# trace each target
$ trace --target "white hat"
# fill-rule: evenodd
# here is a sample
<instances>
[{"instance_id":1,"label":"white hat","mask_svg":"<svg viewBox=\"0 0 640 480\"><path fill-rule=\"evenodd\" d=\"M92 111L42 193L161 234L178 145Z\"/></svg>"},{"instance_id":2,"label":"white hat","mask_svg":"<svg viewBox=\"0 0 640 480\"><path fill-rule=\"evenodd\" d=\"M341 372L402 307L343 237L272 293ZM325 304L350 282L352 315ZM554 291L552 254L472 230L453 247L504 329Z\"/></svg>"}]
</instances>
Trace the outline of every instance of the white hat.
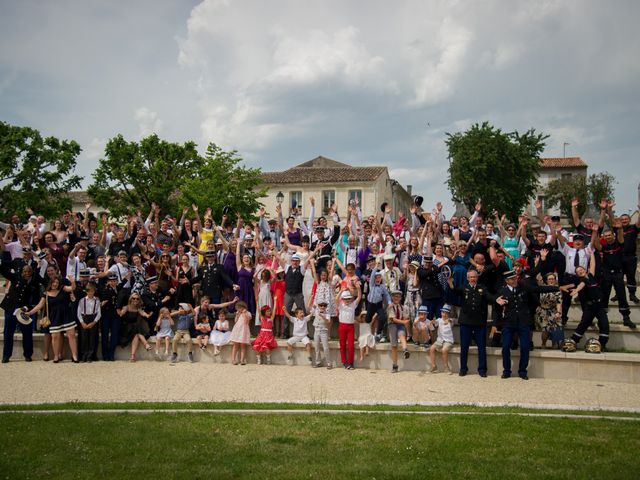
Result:
<instances>
[{"instance_id":1,"label":"white hat","mask_svg":"<svg viewBox=\"0 0 640 480\"><path fill-rule=\"evenodd\" d=\"M294 254L293 256L292 254L291 260L296 260L300 261L301 259L301 258L298 254Z\"/></svg>"},{"instance_id":2,"label":"white hat","mask_svg":"<svg viewBox=\"0 0 640 480\"><path fill-rule=\"evenodd\" d=\"M396 256L393 254L385 254L384 256L384 260L395 260Z\"/></svg>"},{"instance_id":3,"label":"white hat","mask_svg":"<svg viewBox=\"0 0 640 480\"><path fill-rule=\"evenodd\" d=\"M32 318L26 314L26 312L21 308L17 308L13 313L16 318L20 323L24 325L28 325L32 323Z\"/></svg>"},{"instance_id":4,"label":"white hat","mask_svg":"<svg viewBox=\"0 0 640 480\"><path fill-rule=\"evenodd\" d=\"M179 307L182 309L186 311L190 311L191 310L191 306L187 303L179 303Z\"/></svg>"},{"instance_id":5,"label":"white hat","mask_svg":"<svg viewBox=\"0 0 640 480\"><path fill-rule=\"evenodd\" d=\"M341 298L344 299L349 299L353 298L353 297L350 291L346 290L341 294Z\"/></svg>"}]
</instances>

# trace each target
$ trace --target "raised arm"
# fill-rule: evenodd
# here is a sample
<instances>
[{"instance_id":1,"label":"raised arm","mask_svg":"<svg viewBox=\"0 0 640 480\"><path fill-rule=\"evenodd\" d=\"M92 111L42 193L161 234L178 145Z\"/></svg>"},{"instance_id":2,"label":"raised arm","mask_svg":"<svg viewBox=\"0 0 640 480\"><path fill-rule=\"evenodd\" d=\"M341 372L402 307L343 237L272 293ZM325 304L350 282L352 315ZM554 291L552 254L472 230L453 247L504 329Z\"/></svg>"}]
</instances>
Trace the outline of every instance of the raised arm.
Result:
<instances>
[{"instance_id":1,"label":"raised arm","mask_svg":"<svg viewBox=\"0 0 640 480\"><path fill-rule=\"evenodd\" d=\"M235 257L236 263L236 267L238 271L241 269L242 265L242 258L240 254L241 242L239 241L237 241L236 250L236 259Z\"/></svg>"},{"instance_id":2,"label":"raised arm","mask_svg":"<svg viewBox=\"0 0 640 480\"><path fill-rule=\"evenodd\" d=\"M579 214L578 209L579 202L578 198L574 197L571 202L571 213L574 226L576 227L581 223Z\"/></svg>"}]
</instances>

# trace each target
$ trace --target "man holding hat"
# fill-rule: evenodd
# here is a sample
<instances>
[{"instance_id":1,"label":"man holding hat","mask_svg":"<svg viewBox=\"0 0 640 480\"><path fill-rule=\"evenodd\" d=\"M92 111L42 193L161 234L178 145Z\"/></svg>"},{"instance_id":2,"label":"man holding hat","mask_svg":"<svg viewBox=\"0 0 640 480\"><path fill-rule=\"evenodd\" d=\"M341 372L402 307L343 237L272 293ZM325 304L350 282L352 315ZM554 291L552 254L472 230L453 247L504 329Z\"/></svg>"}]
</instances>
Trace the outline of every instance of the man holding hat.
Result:
<instances>
[{"instance_id":1,"label":"man holding hat","mask_svg":"<svg viewBox=\"0 0 640 480\"><path fill-rule=\"evenodd\" d=\"M19 320L15 314L15 310L25 308L30 309L39 301L39 283L34 274L33 269L29 266L24 266L20 272L15 272L4 264L0 266L0 272L11 284L9 291L0 304L5 311L3 346L2 363L7 363L11 357L13 352L13 339L16 328L19 328L22 334L23 354L26 362L30 362L33 352L33 326L30 321L27 325Z\"/></svg>"},{"instance_id":2,"label":"man holding hat","mask_svg":"<svg viewBox=\"0 0 640 480\"><path fill-rule=\"evenodd\" d=\"M281 208L278 205L277 209L278 219L272 218L267 221L265 218L265 209L261 208L259 212L260 219L259 221L259 225L263 238L270 237L277 250L281 250L281 237L283 236L282 227L283 221Z\"/></svg>"},{"instance_id":3,"label":"man holding hat","mask_svg":"<svg viewBox=\"0 0 640 480\"><path fill-rule=\"evenodd\" d=\"M524 380L528 380L527 370L529 361L530 341L530 328L533 321L533 313L530 308L530 294L570 290L568 286L533 286L528 283L519 283L517 274L512 270L504 274L506 285L499 290L496 302L503 310L502 347L503 369L502 378L507 380L511 375L510 345L515 334L519 337L520 349L520 357L518 375Z\"/></svg>"},{"instance_id":4,"label":"man holding hat","mask_svg":"<svg viewBox=\"0 0 640 480\"><path fill-rule=\"evenodd\" d=\"M337 241L340 235L341 230L337 220L337 215L333 214L336 216L334 220L333 235L329 238L325 238L325 227L319 224L316 228L316 239L310 246L310 250L320 250L317 254L318 258L316 266L316 270L319 271L326 268L327 264L332 257L333 246Z\"/></svg>"}]
</instances>

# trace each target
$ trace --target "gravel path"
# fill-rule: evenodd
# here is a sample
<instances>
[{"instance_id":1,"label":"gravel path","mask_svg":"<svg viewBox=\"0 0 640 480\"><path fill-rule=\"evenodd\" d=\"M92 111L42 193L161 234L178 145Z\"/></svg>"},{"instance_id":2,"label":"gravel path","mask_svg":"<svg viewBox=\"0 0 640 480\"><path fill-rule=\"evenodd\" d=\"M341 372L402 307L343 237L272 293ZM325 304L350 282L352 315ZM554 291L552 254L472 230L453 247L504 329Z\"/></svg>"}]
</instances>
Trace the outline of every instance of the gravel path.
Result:
<instances>
[{"instance_id":1,"label":"gravel path","mask_svg":"<svg viewBox=\"0 0 640 480\"><path fill-rule=\"evenodd\" d=\"M493 376L483 379L474 374L463 378L454 375L402 372L395 374L378 370L313 369L306 366L236 366L225 364L178 363L140 362L133 364L122 362L74 365L68 361L62 363L13 361L0 367L0 404L65 402L184 401L294 402L338 404L345 403L374 404L450 404L515 405L533 407L640 410L640 385L622 383L536 379L524 381L516 377L506 380Z\"/></svg>"}]
</instances>

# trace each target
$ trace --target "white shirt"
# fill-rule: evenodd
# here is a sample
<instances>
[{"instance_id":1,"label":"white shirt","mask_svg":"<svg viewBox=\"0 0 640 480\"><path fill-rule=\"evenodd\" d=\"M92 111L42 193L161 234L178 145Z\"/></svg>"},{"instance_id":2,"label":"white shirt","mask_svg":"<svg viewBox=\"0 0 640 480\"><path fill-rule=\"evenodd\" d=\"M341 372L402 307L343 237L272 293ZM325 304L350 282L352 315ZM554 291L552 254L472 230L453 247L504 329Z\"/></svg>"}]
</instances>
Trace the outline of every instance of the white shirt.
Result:
<instances>
[{"instance_id":1,"label":"white shirt","mask_svg":"<svg viewBox=\"0 0 640 480\"><path fill-rule=\"evenodd\" d=\"M587 246L581 249L579 253L576 248L569 247L566 242L562 245L558 245L560 250L566 258L565 272L568 274L575 275L575 266L574 264L576 255L579 255L579 263L583 268L588 269L589 260L591 255L591 247L587 245Z\"/></svg>"},{"instance_id":2,"label":"white shirt","mask_svg":"<svg viewBox=\"0 0 640 480\"><path fill-rule=\"evenodd\" d=\"M76 256L68 259L67 266L67 276L74 275L75 280L78 281L80 280L80 271L87 268L86 266L86 262L82 261Z\"/></svg>"},{"instance_id":3,"label":"white shirt","mask_svg":"<svg viewBox=\"0 0 640 480\"><path fill-rule=\"evenodd\" d=\"M316 308L313 313L314 318L313 325L316 330L321 329L327 329L327 322L330 321L330 317L327 312L321 314L317 308Z\"/></svg>"},{"instance_id":4,"label":"white shirt","mask_svg":"<svg viewBox=\"0 0 640 480\"><path fill-rule=\"evenodd\" d=\"M130 272L129 267L124 267L121 263L116 263L110 267L108 271L115 274L118 279L118 284L125 280L126 275ZM123 288L130 288L130 279L127 279L125 284Z\"/></svg>"},{"instance_id":5,"label":"white shirt","mask_svg":"<svg viewBox=\"0 0 640 480\"><path fill-rule=\"evenodd\" d=\"M82 315L90 315L95 314L96 316L92 321L98 322L101 316L101 309L100 300L96 297L91 298L87 297L83 297L80 301L78 305L77 314L78 320L81 322L86 323Z\"/></svg>"},{"instance_id":6,"label":"white shirt","mask_svg":"<svg viewBox=\"0 0 640 480\"><path fill-rule=\"evenodd\" d=\"M294 326L292 336L295 337L304 337L308 335L307 322L311 319L311 315L308 315L299 320L297 317L291 317L290 320Z\"/></svg>"},{"instance_id":7,"label":"white shirt","mask_svg":"<svg viewBox=\"0 0 640 480\"><path fill-rule=\"evenodd\" d=\"M355 317L356 303L357 302L353 301L347 304L340 302L339 309L338 307L339 313L339 322L347 324L355 324Z\"/></svg>"},{"instance_id":8,"label":"white shirt","mask_svg":"<svg viewBox=\"0 0 640 480\"><path fill-rule=\"evenodd\" d=\"M450 343L454 343L454 339L452 327L455 320L450 318L447 325L442 318L436 319L437 329L437 341L443 342L445 341Z\"/></svg>"}]
</instances>

